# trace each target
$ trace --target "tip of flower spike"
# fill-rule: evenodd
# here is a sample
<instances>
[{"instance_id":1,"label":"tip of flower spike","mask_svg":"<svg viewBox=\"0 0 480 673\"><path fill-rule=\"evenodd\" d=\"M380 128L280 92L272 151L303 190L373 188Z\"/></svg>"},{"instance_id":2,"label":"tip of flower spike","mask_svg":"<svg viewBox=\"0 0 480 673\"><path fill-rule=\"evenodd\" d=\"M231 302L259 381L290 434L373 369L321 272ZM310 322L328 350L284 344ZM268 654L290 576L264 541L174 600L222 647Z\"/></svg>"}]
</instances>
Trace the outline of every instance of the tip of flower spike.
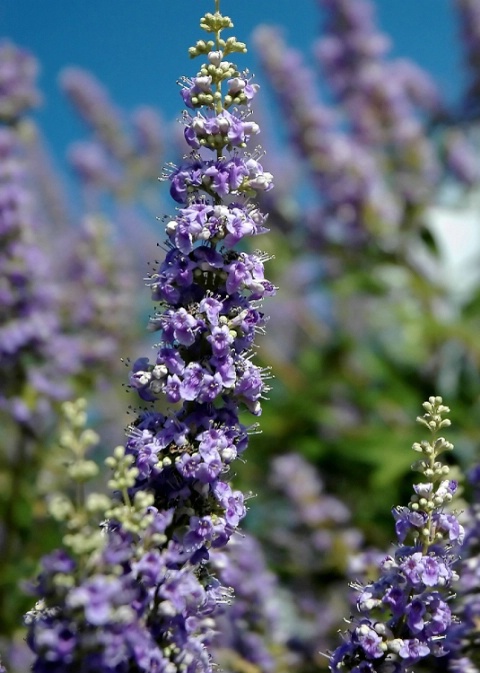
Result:
<instances>
[{"instance_id":1,"label":"tip of flower spike","mask_svg":"<svg viewBox=\"0 0 480 673\"><path fill-rule=\"evenodd\" d=\"M207 32L213 33L217 33L224 29L233 28L233 23L229 16L224 16L217 10L214 14L210 13L205 14L200 21L200 27Z\"/></svg>"},{"instance_id":2,"label":"tip of flower spike","mask_svg":"<svg viewBox=\"0 0 480 673\"><path fill-rule=\"evenodd\" d=\"M423 407L426 413L422 416L417 417L416 421L425 426L433 433L437 432L441 428L449 427L452 424L448 418L443 418L443 415L450 412L449 407L443 404L443 399L439 396L431 396L428 400L423 403Z\"/></svg>"}]
</instances>

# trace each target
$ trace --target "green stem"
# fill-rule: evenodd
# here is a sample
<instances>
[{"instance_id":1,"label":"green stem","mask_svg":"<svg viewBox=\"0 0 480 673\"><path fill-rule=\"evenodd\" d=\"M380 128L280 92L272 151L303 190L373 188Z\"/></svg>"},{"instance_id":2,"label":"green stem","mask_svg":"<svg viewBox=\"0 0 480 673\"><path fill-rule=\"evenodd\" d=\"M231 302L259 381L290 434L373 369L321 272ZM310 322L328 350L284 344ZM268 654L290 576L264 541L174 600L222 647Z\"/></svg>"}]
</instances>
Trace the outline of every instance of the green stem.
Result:
<instances>
[{"instance_id":1,"label":"green stem","mask_svg":"<svg viewBox=\"0 0 480 673\"><path fill-rule=\"evenodd\" d=\"M30 478L36 474L36 460L34 465L32 457L27 460L29 451L28 451L33 435L27 426L21 425L19 431L18 441L9 472L11 477L10 492L6 505L2 526L4 538L2 548L1 566L5 581L0 582L0 632L7 634L17 618L11 614L12 595L17 591L16 582L11 581L15 566L22 560L25 544L30 537L32 530L22 530L17 523L19 509L26 506L30 509L30 515L33 505L33 500L24 501L25 491L23 486ZM32 473L26 472L26 465L32 469Z\"/></svg>"},{"instance_id":2,"label":"green stem","mask_svg":"<svg viewBox=\"0 0 480 673\"><path fill-rule=\"evenodd\" d=\"M215 111L218 116L223 110L223 105L221 95L215 103ZM220 51L220 42L221 28L216 32L215 39L216 47L217 51ZM221 81L219 82L215 82L215 92L221 93ZM216 13L220 15L220 0L215 0ZM217 159L221 158L221 151L217 148Z\"/></svg>"},{"instance_id":3,"label":"green stem","mask_svg":"<svg viewBox=\"0 0 480 673\"><path fill-rule=\"evenodd\" d=\"M130 509L132 506L132 502L128 493L128 489L126 487L122 489L122 495L125 505L127 505Z\"/></svg>"},{"instance_id":4,"label":"green stem","mask_svg":"<svg viewBox=\"0 0 480 673\"><path fill-rule=\"evenodd\" d=\"M422 548L422 554L425 555L427 554L430 546L434 541L432 537L433 531L432 532L433 522L433 514L434 508L429 510L427 517L427 521L428 537L424 542ZM429 462L429 468L434 472L434 464L436 460L437 456L435 452L435 444L437 437L437 432L436 430L432 432L432 439L431 443L432 451ZM432 495L433 497L434 485L434 474L431 479L432 487Z\"/></svg>"}]
</instances>

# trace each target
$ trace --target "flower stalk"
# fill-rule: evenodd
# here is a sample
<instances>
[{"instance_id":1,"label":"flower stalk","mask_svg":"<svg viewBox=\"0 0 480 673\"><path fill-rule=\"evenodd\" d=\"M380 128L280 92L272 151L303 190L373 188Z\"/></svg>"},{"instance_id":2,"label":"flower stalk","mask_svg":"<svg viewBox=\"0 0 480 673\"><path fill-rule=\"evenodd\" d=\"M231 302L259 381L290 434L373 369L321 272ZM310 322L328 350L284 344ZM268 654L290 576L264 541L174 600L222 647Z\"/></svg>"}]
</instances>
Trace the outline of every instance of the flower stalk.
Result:
<instances>
[{"instance_id":1,"label":"flower stalk","mask_svg":"<svg viewBox=\"0 0 480 673\"><path fill-rule=\"evenodd\" d=\"M414 485L414 492L407 507L398 507L393 510L398 546L393 554L385 556L380 566L379 579L365 586L353 585L358 593L357 606L360 616L352 620L350 630L344 635L344 641L330 657L330 671L337 673L344 672L398 673L409 670L428 656L443 657L449 652L447 639L453 620L449 603L454 596L452 585L458 577L454 567L457 552L463 542L464 531L456 516L447 509L457 489L457 482L448 479L449 467L439 460L440 454L453 449L453 445L438 434L451 423L444 415L450 411L440 397L430 397L424 404L425 414L417 419L431 434L431 438L414 444L412 448L423 456L411 466L424 476L425 480Z\"/></svg>"},{"instance_id":2,"label":"flower stalk","mask_svg":"<svg viewBox=\"0 0 480 673\"><path fill-rule=\"evenodd\" d=\"M260 149L248 150L249 139L260 131L257 124L248 120L250 102L259 88L227 58L247 48L234 37L223 38L220 33L234 24L220 13L218 0L215 14L206 13L200 25L213 39L199 41L189 51L191 58L202 56L205 60L196 77L183 80L181 95L189 111L184 114L185 138L190 150L183 163L165 173L177 208L166 224L166 257L147 281L159 310L150 319L150 330L160 332L155 361L142 357L131 366L130 387L138 394L143 406L128 431L127 447L118 447L107 461L114 473L108 485L117 496L103 505L106 521L101 544L90 550L81 548L82 530L76 547L66 538L68 549L46 557L35 591L41 602L28 617L30 646L35 654L34 673L121 672L210 673L213 667L209 652L217 606L230 599L230 594L211 573L210 549L223 547L238 528L246 510L242 492L232 489L229 478L232 463L246 449L251 428L243 424L239 416L243 409L258 417L269 372L254 364L255 336L263 331L265 320L260 303L276 291L264 275L265 254L234 249L247 238L265 232L265 217L255 205L254 196L272 187L272 176L260 166Z\"/></svg>"}]
</instances>

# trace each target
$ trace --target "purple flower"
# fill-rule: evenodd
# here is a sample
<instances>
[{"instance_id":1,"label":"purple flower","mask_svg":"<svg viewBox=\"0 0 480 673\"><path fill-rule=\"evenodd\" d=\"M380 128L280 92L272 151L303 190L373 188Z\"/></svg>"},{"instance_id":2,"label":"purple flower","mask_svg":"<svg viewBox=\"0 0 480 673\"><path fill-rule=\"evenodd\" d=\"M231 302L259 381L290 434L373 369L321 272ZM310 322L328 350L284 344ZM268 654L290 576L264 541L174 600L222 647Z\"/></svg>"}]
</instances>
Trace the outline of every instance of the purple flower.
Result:
<instances>
[{"instance_id":1,"label":"purple flower","mask_svg":"<svg viewBox=\"0 0 480 673\"><path fill-rule=\"evenodd\" d=\"M400 543L394 557L388 556L382 561L378 579L361 588L357 606L362 615L361 623L346 634L348 646L342 645L332 654L331 671L353 671L364 661L373 662L376 658L391 662L397 672L405 671L431 653L438 657L444 657L449 649L442 644L451 637L452 615L447 602L453 598L452 587L454 558L451 553L451 542L446 540L448 529L442 530L438 524L440 517L445 516L443 511L444 503L449 502L456 485L448 481L440 481L449 468L438 469L436 473L429 468L443 451L453 447L444 438L438 437L439 430L450 423L441 417L449 411L440 397L431 397L424 404L425 415L418 420L431 431L433 437L430 442L415 443L413 448L424 454L424 460L414 465L424 476L426 481L416 485L409 507L394 508L395 527ZM414 539L414 546L402 545L409 534ZM384 670L372 664L372 671Z\"/></svg>"},{"instance_id":2,"label":"purple flower","mask_svg":"<svg viewBox=\"0 0 480 673\"><path fill-rule=\"evenodd\" d=\"M199 393L203 386L205 373L203 368L200 364L193 362L186 367L183 373L183 379L179 390L182 398L187 401L193 401L198 397Z\"/></svg>"},{"instance_id":3,"label":"purple flower","mask_svg":"<svg viewBox=\"0 0 480 673\"><path fill-rule=\"evenodd\" d=\"M399 654L403 659L407 659L409 664L410 665L417 662L422 658L426 657L430 652L428 646L421 642L417 639L413 638L404 640L402 646L400 647Z\"/></svg>"},{"instance_id":4,"label":"purple flower","mask_svg":"<svg viewBox=\"0 0 480 673\"><path fill-rule=\"evenodd\" d=\"M408 555L401 565L401 569L409 581L413 585L417 585L421 583L424 570L424 555L420 552L415 552L415 553Z\"/></svg>"},{"instance_id":5,"label":"purple flower","mask_svg":"<svg viewBox=\"0 0 480 673\"><path fill-rule=\"evenodd\" d=\"M407 622L409 626L413 633L417 633L422 632L425 624L423 618L426 612L426 607L421 599L417 598L408 605L406 609L407 618Z\"/></svg>"},{"instance_id":6,"label":"purple flower","mask_svg":"<svg viewBox=\"0 0 480 673\"><path fill-rule=\"evenodd\" d=\"M26 112L38 105L40 101L40 97L36 87L36 82L38 71L38 65L34 56L27 51L18 47L7 40L3 40L0 44L0 119L4 122L10 123L16 120Z\"/></svg>"},{"instance_id":7,"label":"purple flower","mask_svg":"<svg viewBox=\"0 0 480 673\"><path fill-rule=\"evenodd\" d=\"M68 600L68 606L73 608L82 607L85 612L85 617L89 624L96 626L101 626L110 621L114 604L119 597L122 587L120 580L113 577L106 577L95 576L90 579L82 586L70 592Z\"/></svg>"},{"instance_id":8,"label":"purple flower","mask_svg":"<svg viewBox=\"0 0 480 673\"><path fill-rule=\"evenodd\" d=\"M87 71L79 68L70 67L61 72L60 83L63 90L84 120L98 135L107 150L115 157L123 160L131 151L130 143L125 133L120 115L112 103L107 92L99 81Z\"/></svg>"},{"instance_id":9,"label":"purple flower","mask_svg":"<svg viewBox=\"0 0 480 673\"><path fill-rule=\"evenodd\" d=\"M20 432L27 432L29 437L40 436L50 422L52 405L67 398L71 393L72 375L76 374L81 365L79 354L79 339L68 336L62 313L61 294L54 286L54 274L40 243L41 237L37 230L41 222L36 212L38 205L30 186L32 171L22 136L14 126L0 129L0 264L2 268L0 327L0 373L3 382L0 394L0 408L19 425ZM13 47L4 47L6 54L16 58ZM12 64L13 74L16 67Z\"/></svg>"},{"instance_id":10,"label":"purple flower","mask_svg":"<svg viewBox=\"0 0 480 673\"><path fill-rule=\"evenodd\" d=\"M359 644L364 651L368 658L378 658L383 656L384 652L381 646L382 643L382 639L366 622L357 628L356 636Z\"/></svg>"},{"instance_id":11,"label":"purple flower","mask_svg":"<svg viewBox=\"0 0 480 673\"><path fill-rule=\"evenodd\" d=\"M65 673L88 669L94 673L159 672L211 673L212 665L206 647L213 634L211 617L228 594L209 573L208 561L213 549L221 549L236 531L246 512L243 494L229 485L231 463L246 449L249 431L240 419L245 410L259 416L265 387L265 372L251 361L255 334L263 324L260 301L276 291L264 274L264 254L234 251L231 247L246 237L264 233L265 217L252 202L256 194L272 188L272 175L262 168L259 151L244 153L244 146L260 129L250 118L249 104L257 88L226 58L245 48L233 37L218 51L202 40L189 53L206 59L198 76L183 80L182 99L195 114L185 113L185 137L192 150L181 165L167 171L172 199L180 206L166 223L167 255L147 282L159 306L148 327L159 334L156 357L136 359L130 374L130 385L142 404L129 428L124 457L118 448L110 459L119 502L112 505L104 536L93 554L79 552L81 571L62 585L53 569L43 584L49 588L47 607L31 618L30 645L36 656L34 673L49 673L49 662L55 660ZM130 158L134 152L123 131L121 121L100 86L81 71L69 70L63 77L64 86L113 159ZM223 29L219 28L218 13L204 15L201 25L219 41L221 32L231 21L225 16ZM40 645L43 632L54 634L65 631L70 652L60 653L56 643Z\"/></svg>"},{"instance_id":12,"label":"purple flower","mask_svg":"<svg viewBox=\"0 0 480 673\"><path fill-rule=\"evenodd\" d=\"M143 555L138 562L132 563L132 569L137 575L145 586L153 588L157 586L161 581L166 573L165 561L158 550L151 550Z\"/></svg>"}]
</instances>

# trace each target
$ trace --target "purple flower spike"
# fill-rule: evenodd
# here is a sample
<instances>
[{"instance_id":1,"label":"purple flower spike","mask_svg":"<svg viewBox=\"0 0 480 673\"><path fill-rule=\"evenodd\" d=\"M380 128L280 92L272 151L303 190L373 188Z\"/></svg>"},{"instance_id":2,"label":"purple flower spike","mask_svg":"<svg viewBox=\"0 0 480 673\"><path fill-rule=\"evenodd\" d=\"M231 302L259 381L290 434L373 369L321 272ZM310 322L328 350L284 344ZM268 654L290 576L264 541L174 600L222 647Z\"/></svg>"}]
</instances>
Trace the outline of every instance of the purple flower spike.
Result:
<instances>
[{"instance_id":1,"label":"purple flower spike","mask_svg":"<svg viewBox=\"0 0 480 673\"><path fill-rule=\"evenodd\" d=\"M239 418L242 411L261 414L261 401L267 391L266 372L252 362L255 336L265 325L261 301L276 291L264 274L265 255L233 249L247 238L264 233L266 217L254 204L255 194L272 189L272 175L263 169L259 149L248 150L249 140L261 130L251 118L250 103L258 88L230 60L233 54L245 52L245 45L232 36L216 51L211 41L199 41L189 54L205 60L197 77L182 80L181 98L190 112L184 112L185 138L191 150L181 166L168 170L171 197L178 205L166 225L167 253L156 272L147 279L157 306L148 328L160 332L156 356L137 358L130 373L130 389L137 394L142 408L129 428L126 448L118 447L108 461L115 473L111 483L118 495L106 515L105 533L91 553L92 526L81 545L73 533L64 539L72 542L79 562L69 573L68 560L58 557L45 566L36 595L46 601L27 615L30 647L36 656L32 673L74 673L87 670L96 673L212 673L213 665L206 646L212 641L212 617L229 594L209 572L210 555L227 544L247 512L243 494L229 486L230 466L248 445L248 431ZM106 153L117 160L133 155L120 120L101 87L83 71L69 70L63 74L63 85L92 128L96 130ZM77 155L77 163L93 180L110 179L97 150ZM218 12L204 15L201 25L217 43L224 43L219 33L233 24ZM153 155L159 145L154 120L142 118L138 129L148 152ZM3 227L10 226L10 213L6 207ZM26 338L18 328L14 338ZM253 649L256 634L248 636ZM3 197L10 204L15 194ZM68 578L59 577L65 567Z\"/></svg>"},{"instance_id":2,"label":"purple flower spike","mask_svg":"<svg viewBox=\"0 0 480 673\"><path fill-rule=\"evenodd\" d=\"M182 205L166 225L169 252L157 271L149 280L153 299L160 302L159 312L151 319L151 328L160 332L160 342L155 365L143 358L134 365L130 386L147 402L165 398L174 408L165 416L151 409L146 428L142 413L135 423L136 429L143 428L142 434L133 431L126 450L133 456L141 475L135 488L152 489L158 508L175 508L181 513L171 526L188 527L187 535L178 533L178 540L188 539L188 547L197 552L230 537L245 510L235 494L224 495L229 466L246 445L246 430L238 419L241 406L255 415L261 414L261 400L266 391L265 372L251 362L255 334L265 323L259 304L263 297L274 295L275 289L264 276L265 256L237 251L232 247L248 237L264 233L266 218L251 200L255 194L272 188L272 177L261 165L259 152L242 152L251 137L257 135L260 127L251 119L249 105L258 88L226 58L233 52L242 52L245 46L232 38L221 52L197 44L190 54L205 56L206 62L195 78L182 80L181 96L186 106L195 113L184 113L185 137L192 150L183 163L167 173L172 199ZM214 533L203 541L191 523L203 500L213 499L217 509ZM213 104L213 96L225 78L227 93ZM173 424L184 428L180 439L166 430ZM155 465L151 445L163 446L161 455ZM203 155L195 153L201 146Z\"/></svg>"},{"instance_id":3,"label":"purple flower spike","mask_svg":"<svg viewBox=\"0 0 480 673\"><path fill-rule=\"evenodd\" d=\"M40 98L39 94L35 87L38 71L38 65L36 59L28 52L5 40L0 43L0 121L10 123L15 121L25 113L39 104Z\"/></svg>"},{"instance_id":4,"label":"purple flower spike","mask_svg":"<svg viewBox=\"0 0 480 673\"><path fill-rule=\"evenodd\" d=\"M450 471L438 461L438 455L454 447L439 435L440 430L450 425L450 421L442 416L449 411L440 397L431 397L423 405L426 413L417 419L432 432L432 440L414 444L413 449L424 456L413 466L424 475L426 481L416 484L408 507L398 507L393 510L398 541L395 556L388 556L382 562L378 580L359 588L357 607L363 618L352 621L352 629L345 634L345 642L337 648L330 657L330 670L335 673L355 672L365 670L380 673L391 670L397 673L407 673L411 667L430 655L441 657L446 655L455 638L456 629L448 602L454 597L453 583L457 576L453 569L464 532L454 514L444 514L444 507L451 499L457 484L442 477ZM410 545L404 544L410 537Z\"/></svg>"}]
</instances>

